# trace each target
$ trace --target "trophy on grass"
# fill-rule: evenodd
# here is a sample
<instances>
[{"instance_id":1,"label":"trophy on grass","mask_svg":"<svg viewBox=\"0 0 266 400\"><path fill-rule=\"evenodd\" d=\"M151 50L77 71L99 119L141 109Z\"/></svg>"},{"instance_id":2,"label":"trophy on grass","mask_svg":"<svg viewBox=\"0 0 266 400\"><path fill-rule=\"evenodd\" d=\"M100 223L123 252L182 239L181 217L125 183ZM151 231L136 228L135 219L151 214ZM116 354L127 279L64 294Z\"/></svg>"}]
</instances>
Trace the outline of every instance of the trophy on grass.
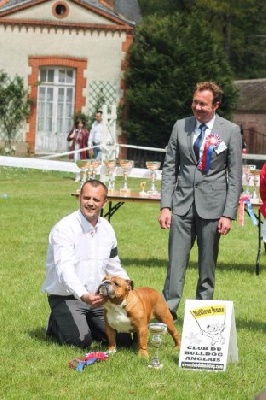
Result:
<instances>
[{"instance_id":1,"label":"trophy on grass","mask_svg":"<svg viewBox=\"0 0 266 400\"><path fill-rule=\"evenodd\" d=\"M151 340L151 344L155 349L154 354L148 366L151 368L159 369L163 367L159 360L159 347L161 346L162 340L162 335L165 335L167 331L167 325L163 323L159 323L155 322L156 323L150 323L149 326L149 330L152 336Z\"/></svg>"},{"instance_id":2,"label":"trophy on grass","mask_svg":"<svg viewBox=\"0 0 266 400\"><path fill-rule=\"evenodd\" d=\"M128 175L133 167L134 163L134 161L132 160L131 160L124 159L120 160L120 165L122 169L124 177L123 187L120 190L120 195L126 196L126 195L130 194L131 190L128 187L127 183L127 179Z\"/></svg>"},{"instance_id":3,"label":"trophy on grass","mask_svg":"<svg viewBox=\"0 0 266 400\"><path fill-rule=\"evenodd\" d=\"M159 170L160 166L161 166L161 162L153 161L146 161L146 166L151 172L151 186L147 193L150 195L157 194L158 194L158 192L155 186L156 175L156 171Z\"/></svg>"},{"instance_id":4,"label":"trophy on grass","mask_svg":"<svg viewBox=\"0 0 266 400\"><path fill-rule=\"evenodd\" d=\"M116 160L105 160L104 162L106 167L108 178L108 192L110 193L114 191L115 189L115 180L114 173L116 166Z\"/></svg>"},{"instance_id":5,"label":"trophy on grass","mask_svg":"<svg viewBox=\"0 0 266 400\"><path fill-rule=\"evenodd\" d=\"M87 171L89 167L90 161L86 159L81 159L83 160L76 160L76 164L80 170L80 188L86 182L87 178Z\"/></svg>"}]
</instances>

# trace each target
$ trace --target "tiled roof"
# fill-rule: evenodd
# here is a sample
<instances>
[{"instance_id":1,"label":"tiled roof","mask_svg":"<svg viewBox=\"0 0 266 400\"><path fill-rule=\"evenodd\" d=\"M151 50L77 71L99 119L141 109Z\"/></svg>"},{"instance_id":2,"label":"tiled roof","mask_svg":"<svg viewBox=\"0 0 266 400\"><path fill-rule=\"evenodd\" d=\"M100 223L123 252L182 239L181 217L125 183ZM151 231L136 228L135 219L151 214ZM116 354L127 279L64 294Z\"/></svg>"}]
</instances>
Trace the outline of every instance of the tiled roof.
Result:
<instances>
[{"instance_id":1,"label":"tiled roof","mask_svg":"<svg viewBox=\"0 0 266 400\"><path fill-rule=\"evenodd\" d=\"M239 99L236 107L236 111L257 112L266 112L266 79L255 79L253 80L243 80L235 81L236 86L239 90Z\"/></svg>"},{"instance_id":2,"label":"tiled roof","mask_svg":"<svg viewBox=\"0 0 266 400\"><path fill-rule=\"evenodd\" d=\"M116 0L115 3L115 9L116 13L121 14L128 19L128 20L133 21L136 23L140 22L142 18L141 17L140 9L138 0Z\"/></svg>"},{"instance_id":3,"label":"tiled roof","mask_svg":"<svg viewBox=\"0 0 266 400\"><path fill-rule=\"evenodd\" d=\"M21 5L28 4L26 3L31 3L34 1L32 0L11 0L7 1L0 1L0 11L3 11L11 9L16 6Z\"/></svg>"},{"instance_id":4,"label":"tiled roof","mask_svg":"<svg viewBox=\"0 0 266 400\"><path fill-rule=\"evenodd\" d=\"M115 0L115 8L113 12L110 8L105 6L101 4L96 0L79 0L80 4L84 4L92 6L100 11L103 11L113 17L118 17L132 23L138 22L141 20L140 9L138 4L138 0ZM34 5L35 0L0 0L0 11L6 11L11 10L15 7L25 5Z\"/></svg>"}]
</instances>

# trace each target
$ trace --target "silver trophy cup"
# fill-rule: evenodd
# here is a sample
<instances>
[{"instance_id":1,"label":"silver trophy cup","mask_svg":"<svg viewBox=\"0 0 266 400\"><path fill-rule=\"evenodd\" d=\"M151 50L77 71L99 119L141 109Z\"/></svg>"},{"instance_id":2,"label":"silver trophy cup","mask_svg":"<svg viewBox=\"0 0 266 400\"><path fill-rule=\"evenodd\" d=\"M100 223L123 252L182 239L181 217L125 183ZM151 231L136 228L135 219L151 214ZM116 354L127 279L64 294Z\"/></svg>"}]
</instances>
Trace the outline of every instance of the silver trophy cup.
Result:
<instances>
[{"instance_id":1,"label":"silver trophy cup","mask_svg":"<svg viewBox=\"0 0 266 400\"><path fill-rule=\"evenodd\" d=\"M165 335L167 331L167 325L163 323L150 323L149 325L149 329L151 336L152 334L151 341L151 345L155 348L153 357L152 358L148 366L152 368L158 369L163 367L159 360L159 347L161 346L162 340L162 335Z\"/></svg>"}]
</instances>

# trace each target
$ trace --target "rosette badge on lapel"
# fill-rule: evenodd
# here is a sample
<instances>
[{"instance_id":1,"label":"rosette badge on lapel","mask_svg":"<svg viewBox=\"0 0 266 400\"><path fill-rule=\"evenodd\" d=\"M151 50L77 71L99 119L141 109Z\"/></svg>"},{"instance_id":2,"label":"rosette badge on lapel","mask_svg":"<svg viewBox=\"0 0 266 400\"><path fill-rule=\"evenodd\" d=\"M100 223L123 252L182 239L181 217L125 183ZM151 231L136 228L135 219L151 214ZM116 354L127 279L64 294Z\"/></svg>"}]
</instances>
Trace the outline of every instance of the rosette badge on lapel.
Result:
<instances>
[{"instance_id":1,"label":"rosette badge on lapel","mask_svg":"<svg viewBox=\"0 0 266 400\"><path fill-rule=\"evenodd\" d=\"M206 137L206 139L202 154L202 156L198 164L197 168L205 172L208 172L210 168L211 160L213 151L214 151L218 154L222 152L227 148L224 141L221 141L219 135L215 134L211 134Z\"/></svg>"}]
</instances>

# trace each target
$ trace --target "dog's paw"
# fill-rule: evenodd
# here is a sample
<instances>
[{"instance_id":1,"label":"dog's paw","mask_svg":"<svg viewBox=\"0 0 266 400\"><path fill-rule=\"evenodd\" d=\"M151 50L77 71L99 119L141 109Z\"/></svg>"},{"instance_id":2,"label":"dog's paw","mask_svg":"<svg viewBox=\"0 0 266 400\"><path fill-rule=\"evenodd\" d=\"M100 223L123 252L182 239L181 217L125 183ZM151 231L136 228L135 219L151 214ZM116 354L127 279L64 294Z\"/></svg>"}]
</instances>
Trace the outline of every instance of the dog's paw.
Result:
<instances>
[{"instance_id":1,"label":"dog's paw","mask_svg":"<svg viewBox=\"0 0 266 400\"><path fill-rule=\"evenodd\" d=\"M116 353L116 348L114 347L110 347L108 350L108 354L111 354Z\"/></svg>"},{"instance_id":2,"label":"dog's paw","mask_svg":"<svg viewBox=\"0 0 266 400\"><path fill-rule=\"evenodd\" d=\"M143 349L139 349L138 352L138 357L147 358L149 357L148 351Z\"/></svg>"}]
</instances>

